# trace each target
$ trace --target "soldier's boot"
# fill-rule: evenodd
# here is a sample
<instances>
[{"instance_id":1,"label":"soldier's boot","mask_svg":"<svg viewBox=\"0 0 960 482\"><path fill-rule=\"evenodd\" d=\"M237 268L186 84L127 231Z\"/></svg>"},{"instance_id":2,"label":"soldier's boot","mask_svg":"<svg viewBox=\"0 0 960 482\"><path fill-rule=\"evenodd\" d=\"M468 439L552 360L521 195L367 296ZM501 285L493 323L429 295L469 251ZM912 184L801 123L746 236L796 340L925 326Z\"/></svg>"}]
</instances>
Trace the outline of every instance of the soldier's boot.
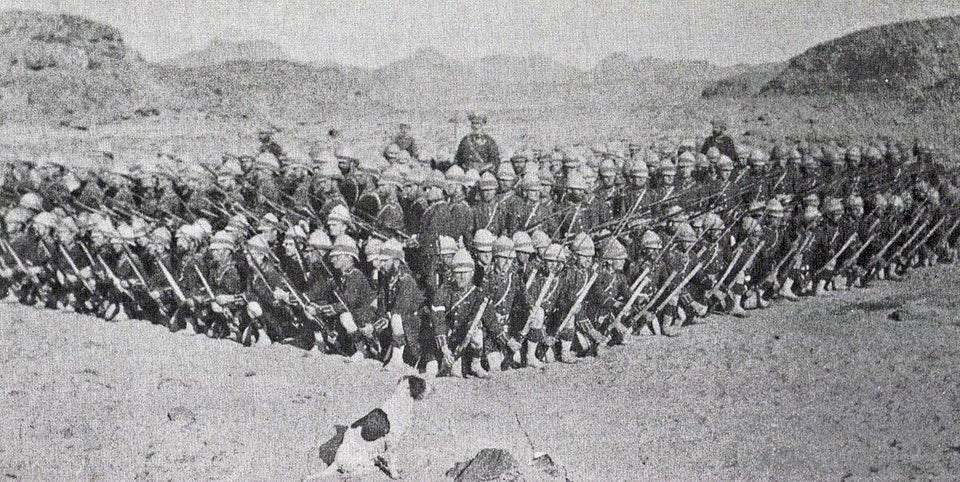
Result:
<instances>
[{"instance_id":1,"label":"soldier's boot","mask_svg":"<svg viewBox=\"0 0 960 482\"><path fill-rule=\"evenodd\" d=\"M756 292L757 302L758 308L763 309L767 309L770 305L770 301L764 296L762 291L758 289Z\"/></svg>"},{"instance_id":2,"label":"soldier's boot","mask_svg":"<svg viewBox=\"0 0 960 482\"><path fill-rule=\"evenodd\" d=\"M539 343L536 341L530 340L526 340L526 353L525 366L532 368L539 369L543 368L544 365L537 356L537 350Z\"/></svg>"},{"instance_id":3,"label":"soldier's boot","mask_svg":"<svg viewBox=\"0 0 960 482\"><path fill-rule=\"evenodd\" d=\"M197 321L191 318L187 318L186 323L186 329L182 331L188 335L193 336L201 334L205 331L197 325Z\"/></svg>"},{"instance_id":4,"label":"soldier's boot","mask_svg":"<svg viewBox=\"0 0 960 482\"><path fill-rule=\"evenodd\" d=\"M742 295L737 294L731 296L732 300L731 306L729 314L735 317L744 318L748 316L748 314L742 305Z\"/></svg>"},{"instance_id":5,"label":"soldier's boot","mask_svg":"<svg viewBox=\"0 0 960 482\"><path fill-rule=\"evenodd\" d=\"M896 263L892 263L886 267L886 279L893 281L900 281L903 277L897 273L897 268Z\"/></svg>"},{"instance_id":6,"label":"soldier's boot","mask_svg":"<svg viewBox=\"0 0 960 482\"><path fill-rule=\"evenodd\" d=\"M696 316L702 318L706 316L708 311L707 306L696 301L690 301L689 305L693 311Z\"/></svg>"},{"instance_id":7,"label":"soldier's boot","mask_svg":"<svg viewBox=\"0 0 960 482\"><path fill-rule=\"evenodd\" d=\"M778 292L778 295L786 300L794 302L799 301L799 297L793 292L792 288L794 284L794 279L789 277L785 279Z\"/></svg>"},{"instance_id":8,"label":"soldier's boot","mask_svg":"<svg viewBox=\"0 0 960 482\"><path fill-rule=\"evenodd\" d=\"M661 331L664 336L670 337L674 337L679 336L680 332L680 328L674 316L665 314L662 318L661 323L662 328Z\"/></svg>"},{"instance_id":9,"label":"soldier's boot","mask_svg":"<svg viewBox=\"0 0 960 482\"><path fill-rule=\"evenodd\" d=\"M846 276L840 275L834 277L831 283L834 291L845 291L848 289L847 284L848 280Z\"/></svg>"},{"instance_id":10,"label":"soldier's boot","mask_svg":"<svg viewBox=\"0 0 960 482\"><path fill-rule=\"evenodd\" d=\"M814 290L814 296L824 296L826 293L826 288L827 280L823 279L819 279L821 280L817 280Z\"/></svg>"},{"instance_id":11,"label":"soldier's boot","mask_svg":"<svg viewBox=\"0 0 960 482\"><path fill-rule=\"evenodd\" d=\"M354 353L348 357L351 362L357 363L363 361L365 357L366 343L362 332L358 330L347 334L352 343L354 349Z\"/></svg>"},{"instance_id":12,"label":"soldier's boot","mask_svg":"<svg viewBox=\"0 0 960 482\"><path fill-rule=\"evenodd\" d=\"M435 359L431 359L426 362L423 369L423 374L429 377L434 377L438 376L439 370L439 362Z\"/></svg>"},{"instance_id":13,"label":"soldier's boot","mask_svg":"<svg viewBox=\"0 0 960 482\"><path fill-rule=\"evenodd\" d=\"M466 372L466 375L475 377L483 379L488 378L489 374L482 366L482 357L481 353L474 351L474 349L470 350L475 352L471 354L471 359L469 363L469 368Z\"/></svg>"},{"instance_id":14,"label":"soldier's boot","mask_svg":"<svg viewBox=\"0 0 960 482\"><path fill-rule=\"evenodd\" d=\"M612 338L614 343L626 345L630 345L633 341L631 337L630 329L625 326L621 322L617 321L612 327L611 330L614 335Z\"/></svg>"},{"instance_id":15,"label":"soldier's boot","mask_svg":"<svg viewBox=\"0 0 960 482\"><path fill-rule=\"evenodd\" d=\"M398 371L404 368L405 364L403 358L405 346L401 345L402 346L393 345L391 349L391 353L390 358L384 367L388 370L394 371Z\"/></svg>"},{"instance_id":16,"label":"soldier's boot","mask_svg":"<svg viewBox=\"0 0 960 482\"><path fill-rule=\"evenodd\" d=\"M566 364L574 364L578 362L575 356L572 351L572 340L563 340L560 342L561 350L560 348L559 362Z\"/></svg>"},{"instance_id":17,"label":"soldier's boot","mask_svg":"<svg viewBox=\"0 0 960 482\"><path fill-rule=\"evenodd\" d=\"M487 354L487 360L489 369L488 372L499 372L503 371L508 367L507 363L508 358L504 356L503 352L499 351L493 351Z\"/></svg>"}]
</instances>

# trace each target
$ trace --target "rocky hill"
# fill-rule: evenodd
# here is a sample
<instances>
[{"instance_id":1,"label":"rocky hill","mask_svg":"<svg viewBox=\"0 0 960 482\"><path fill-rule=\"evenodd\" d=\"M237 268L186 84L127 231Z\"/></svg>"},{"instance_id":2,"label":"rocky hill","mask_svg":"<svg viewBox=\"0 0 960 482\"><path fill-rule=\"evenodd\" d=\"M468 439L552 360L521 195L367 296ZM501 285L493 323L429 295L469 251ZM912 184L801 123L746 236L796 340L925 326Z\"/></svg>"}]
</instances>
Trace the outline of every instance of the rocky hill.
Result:
<instances>
[{"instance_id":1,"label":"rocky hill","mask_svg":"<svg viewBox=\"0 0 960 482\"><path fill-rule=\"evenodd\" d=\"M139 55L125 44L122 33L112 27L76 16L43 14L30 11L7 11L0 14L0 115L4 121L25 121L43 119L66 125L83 126L93 122L157 113L161 104L170 101L171 89L157 81Z\"/></svg>"},{"instance_id":2,"label":"rocky hill","mask_svg":"<svg viewBox=\"0 0 960 482\"><path fill-rule=\"evenodd\" d=\"M955 95L960 87L960 17L945 17L884 25L856 32L821 44L791 59L785 69L763 87L763 93L782 94L818 94L832 92L870 92L908 96L920 99L936 98L945 95Z\"/></svg>"},{"instance_id":3,"label":"rocky hill","mask_svg":"<svg viewBox=\"0 0 960 482\"><path fill-rule=\"evenodd\" d=\"M213 39L203 49L192 51L161 63L179 67L197 67L208 66L228 62L241 61L260 62L278 60L287 60L288 56L282 48L270 42L258 40L254 41L232 42L219 39Z\"/></svg>"}]
</instances>

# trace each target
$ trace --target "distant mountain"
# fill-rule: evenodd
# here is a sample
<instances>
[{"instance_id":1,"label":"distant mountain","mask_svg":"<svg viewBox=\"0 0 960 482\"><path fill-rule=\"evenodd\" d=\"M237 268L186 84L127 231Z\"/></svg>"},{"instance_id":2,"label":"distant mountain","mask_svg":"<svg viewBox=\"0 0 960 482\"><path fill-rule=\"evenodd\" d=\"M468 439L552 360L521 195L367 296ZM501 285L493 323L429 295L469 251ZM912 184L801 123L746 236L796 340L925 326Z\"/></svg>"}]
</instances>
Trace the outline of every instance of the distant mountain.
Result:
<instances>
[{"instance_id":1,"label":"distant mountain","mask_svg":"<svg viewBox=\"0 0 960 482\"><path fill-rule=\"evenodd\" d=\"M177 57L161 62L164 64L181 67L198 67L236 61L244 61L257 62L288 59L287 55L282 48L270 42L260 40L236 42L215 39L208 43L203 49L192 51Z\"/></svg>"},{"instance_id":2,"label":"distant mountain","mask_svg":"<svg viewBox=\"0 0 960 482\"><path fill-rule=\"evenodd\" d=\"M527 57L503 55L488 56L481 59L474 64L479 79L484 82L510 84L558 84L570 81L583 74L581 70L557 61L542 54L534 54Z\"/></svg>"},{"instance_id":3,"label":"distant mountain","mask_svg":"<svg viewBox=\"0 0 960 482\"><path fill-rule=\"evenodd\" d=\"M818 45L791 59L783 71L764 86L763 93L818 94L834 92L869 92L907 95L913 97L938 96L957 92L960 87L960 18L956 16L896 23L862 30Z\"/></svg>"},{"instance_id":4,"label":"distant mountain","mask_svg":"<svg viewBox=\"0 0 960 482\"><path fill-rule=\"evenodd\" d=\"M283 60L267 61L234 61L189 68L155 66L154 70L158 78L168 85L175 85L185 98L182 108L201 111L211 115L226 117L245 116L249 117L288 118L305 121L333 110L362 110L375 102L369 96L369 75L361 69L337 66L319 67Z\"/></svg>"},{"instance_id":5,"label":"distant mountain","mask_svg":"<svg viewBox=\"0 0 960 482\"><path fill-rule=\"evenodd\" d=\"M708 84L702 91L701 95L706 98L717 97L735 97L752 96L758 94L771 80L782 72L787 64L780 62L756 65L744 64L725 68L723 77L715 82Z\"/></svg>"}]
</instances>

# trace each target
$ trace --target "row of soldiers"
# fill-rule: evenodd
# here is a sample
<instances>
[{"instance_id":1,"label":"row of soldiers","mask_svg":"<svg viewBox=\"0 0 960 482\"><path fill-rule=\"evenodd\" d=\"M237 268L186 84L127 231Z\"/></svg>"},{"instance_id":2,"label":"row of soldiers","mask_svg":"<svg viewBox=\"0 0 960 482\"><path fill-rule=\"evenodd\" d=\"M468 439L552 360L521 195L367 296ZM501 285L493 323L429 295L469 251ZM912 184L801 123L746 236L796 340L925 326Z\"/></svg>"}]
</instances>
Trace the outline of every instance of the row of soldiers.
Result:
<instances>
[{"instance_id":1,"label":"row of soldiers","mask_svg":"<svg viewBox=\"0 0 960 482\"><path fill-rule=\"evenodd\" d=\"M12 293L20 301L113 319L120 315L245 344L285 343L357 359L373 358L393 367L412 366L431 373L487 376L488 371L558 362L571 363L642 334L678 336L681 327L713 313L743 316L776 298L792 300L902 276L906 269L956 259L960 203L957 174L938 163L932 152L890 144L861 148L832 145L746 150L735 159L692 144L662 152L639 147L628 153L560 151L512 154L498 163L466 171L454 164L441 171L386 150L381 164L361 167L349 149L322 153L316 159L269 144L255 156L225 156L218 165L186 163L166 154L148 163L131 165L103 152L107 166L82 172L54 162L14 162L3 165L0 294Z\"/></svg>"}]
</instances>

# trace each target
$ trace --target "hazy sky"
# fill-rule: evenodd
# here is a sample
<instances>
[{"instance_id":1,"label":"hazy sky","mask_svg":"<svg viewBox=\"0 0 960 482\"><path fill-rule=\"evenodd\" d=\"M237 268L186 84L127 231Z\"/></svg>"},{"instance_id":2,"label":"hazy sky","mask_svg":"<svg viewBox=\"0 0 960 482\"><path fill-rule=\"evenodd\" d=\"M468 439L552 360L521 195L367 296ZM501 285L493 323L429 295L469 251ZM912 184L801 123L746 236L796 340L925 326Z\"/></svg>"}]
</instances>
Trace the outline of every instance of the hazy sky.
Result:
<instances>
[{"instance_id":1,"label":"hazy sky","mask_svg":"<svg viewBox=\"0 0 960 482\"><path fill-rule=\"evenodd\" d=\"M375 68L424 47L432 47L456 59L467 59L493 54L525 55L537 51L578 67L589 68L606 55L620 50L634 56L704 59L721 65L784 60L820 42L861 28L908 19L960 14L960 1L860 0L756 0L568 1L506 0L438 1L172 0L0 0L1 9L20 8L79 14L119 27L128 42L149 60L169 58L200 47L217 37L227 40L268 40L282 47L293 58L305 61L332 61Z\"/></svg>"}]
</instances>

